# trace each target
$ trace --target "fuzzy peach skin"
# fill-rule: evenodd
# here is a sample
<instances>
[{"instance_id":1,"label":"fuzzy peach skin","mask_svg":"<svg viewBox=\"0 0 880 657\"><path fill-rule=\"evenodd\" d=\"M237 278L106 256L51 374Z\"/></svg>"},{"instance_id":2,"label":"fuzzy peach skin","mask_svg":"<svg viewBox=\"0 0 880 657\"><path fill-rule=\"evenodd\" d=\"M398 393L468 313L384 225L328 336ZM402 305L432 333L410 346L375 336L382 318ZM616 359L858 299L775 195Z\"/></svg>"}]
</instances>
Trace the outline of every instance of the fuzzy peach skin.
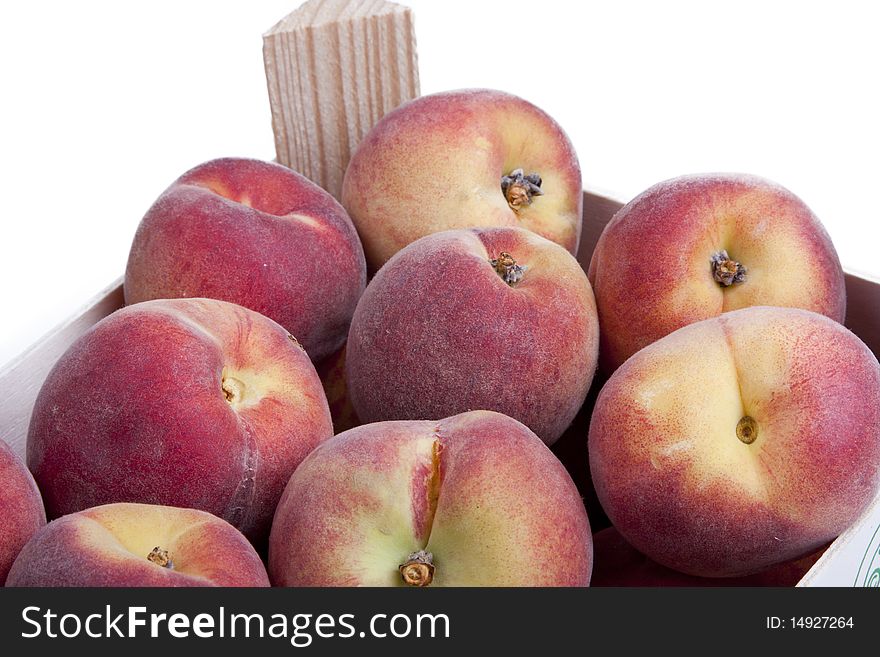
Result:
<instances>
[{"instance_id":1,"label":"fuzzy peach skin","mask_svg":"<svg viewBox=\"0 0 880 657\"><path fill-rule=\"evenodd\" d=\"M853 523L880 491L880 366L871 351L849 330L820 314L798 309L754 307L732 312L682 328L637 353L615 372L598 396L589 431L589 454L593 481L601 503L615 527L638 550L660 564L688 574L715 577L747 575L815 551Z\"/></svg>"},{"instance_id":2,"label":"fuzzy peach skin","mask_svg":"<svg viewBox=\"0 0 880 657\"><path fill-rule=\"evenodd\" d=\"M46 524L46 517L42 497L32 476L25 465L6 442L0 439L0 510L2 510L2 522L0 522L0 586L3 586L10 568L17 555L33 534Z\"/></svg>"},{"instance_id":3,"label":"fuzzy peach skin","mask_svg":"<svg viewBox=\"0 0 880 657\"><path fill-rule=\"evenodd\" d=\"M653 186L620 209L605 228L594 251L589 268L589 276L595 292L601 327L600 366L609 374L636 351L683 326L729 311L756 305L796 307L818 312L843 323L846 305L844 275L833 244L815 214L793 193L770 181L753 176L733 174L708 174L679 177ZM746 269L743 281L724 286L715 281L712 256L722 251Z\"/></svg>"},{"instance_id":4,"label":"fuzzy peach skin","mask_svg":"<svg viewBox=\"0 0 880 657\"><path fill-rule=\"evenodd\" d=\"M275 514L269 546L269 574L274 586L406 586L400 568L415 551L427 550L434 569L432 582L424 579L420 583L436 586L587 586L591 574L592 543L588 519L578 492L563 466L540 440L521 423L494 412L474 411L438 421L396 421L364 425L343 433L320 445L293 474Z\"/></svg>"},{"instance_id":5,"label":"fuzzy peach skin","mask_svg":"<svg viewBox=\"0 0 880 657\"><path fill-rule=\"evenodd\" d=\"M267 573L259 556L245 537L227 522L203 511L163 506L126 503L118 503L95 507L56 519L40 530L23 549L10 572L8 586L29 587L175 587L208 586L269 587Z\"/></svg>"},{"instance_id":6,"label":"fuzzy peach skin","mask_svg":"<svg viewBox=\"0 0 880 657\"><path fill-rule=\"evenodd\" d=\"M495 410L521 421L551 445L571 422L583 402L597 366L598 323L590 284L576 260L562 247L522 228L506 228L452 230L424 237L398 253L371 281L355 312L347 344L346 379L351 404L362 422L402 419L438 419L469 410ZM507 252L525 270L520 281L508 285L491 263Z\"/></svg>"},{"instance_id":7,"label":"fuzzy peach skin","mask_svg":"<svg viewBox=\"0 0 880 657\"><path fill-rule=\"evenodd\" d=\"M240 304L275 320L295 335L315 362L342 347L356 303L366 284L366 267L362 248L352 223L343 207L322 189L299 174L281 165L252 159L224 158L203 163L181 176L157 200L142 219L133 240L124 279L126 304L159 298L208 297Z\"/></svg>"},{"instance_id":8,"label":"fuzzy peach skin","mask_svg":"<svg viewBox=\"0 0 880 657\"><path fill-rule=\"evenodd\" d=\"M626 542L616 529L609 527L593 534L594 552L594 566L590 586L599 587L720 587L758 586L763 587L795 587L826 550L825 546L814 552L798 559L777 564L766 570L748 576L723 578L717 577L700 577L689 575L661 566L640 553Z\"/></svg>"},{"instance_id":9,"label":"fuzzy peach skin","mask_svg":"<svg viewBox=\"0 0 880 657\"><path fill-rule=\"evenodd\" d=\"M433 94L414 99L385 115L362 140L351 159L343 181L342 202L358 229L371 271L375 271L404 246L428 234L456 228L504 226L519 226L532 230L576 254L581 229L582 193L581 173L575 150L561 127L543 111L517 96L486 89L470 89ZM501 178L519 169L540 175L542 196L533 196L531 204L522 204L517 211L509 204L501 188Z\"/></svg>"},{"instance_id":10,"label":"fuzzy peach skin","mask_svg":"<svg viewBox=\"0 0 880 657\"><path fill-rule=\"evenodd\" d=\"M259 545L267 537L274 508L294 468L318 443L332 435L331 419L321 383L310 360L296 341L278 324L250 310L225 302L205 299L155 300L129 306L100 321L70 347L50 372L36 400L28 432L27 461L44 495L49 516L53 518L101 504L124 501L198 508L225 519Z\"/></svg>"}]
</instances>

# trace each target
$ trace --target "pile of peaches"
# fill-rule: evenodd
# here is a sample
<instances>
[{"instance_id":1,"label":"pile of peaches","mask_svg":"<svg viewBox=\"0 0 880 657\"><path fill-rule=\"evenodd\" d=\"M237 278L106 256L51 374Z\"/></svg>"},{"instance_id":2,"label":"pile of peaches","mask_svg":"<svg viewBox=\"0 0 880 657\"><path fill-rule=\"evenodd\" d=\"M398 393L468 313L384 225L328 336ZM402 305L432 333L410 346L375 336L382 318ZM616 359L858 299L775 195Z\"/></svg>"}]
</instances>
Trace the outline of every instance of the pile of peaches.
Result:
<instances>
[{"instance_id":1,"label":"pile of peaches","mask_svg":"<svg viewBox=\"0 0 880 657\"><path fill-rule=\"evenodd\" d=\"M657 184L626 204L606 226L586 271L576 259L582 219L581 173L573 146L554 119L523 99L490 90L468 90L421 97L386 115L359 145L347 169L340 203L294 171L270 162L229 158L203 163L178 178L150 207L134 235L124 280L126 306L91 327L54 365L37 397L28 430L26 464L0 449L0 582L18 586L350 585L547 586L605 584L794 583L823 547L858 518L880 489L880 364L868 348L844 326L845 278L829 236L800 198L770 181L747 175L691 175ZM550 447L565 433L574 434L576 462L589 465L590 479L580 490ZM583 497L587 487L612 525L593 536Z\"/></svg>"}]
</instances>

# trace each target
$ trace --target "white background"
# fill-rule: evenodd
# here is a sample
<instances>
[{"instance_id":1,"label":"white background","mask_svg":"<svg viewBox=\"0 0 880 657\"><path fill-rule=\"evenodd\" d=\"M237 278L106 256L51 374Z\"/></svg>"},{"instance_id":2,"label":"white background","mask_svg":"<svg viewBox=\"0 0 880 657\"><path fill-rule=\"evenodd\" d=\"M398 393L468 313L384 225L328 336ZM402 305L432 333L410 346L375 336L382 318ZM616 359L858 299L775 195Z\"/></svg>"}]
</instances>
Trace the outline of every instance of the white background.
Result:
<instances>
[{"instance_id":1,"label":"white background","mask_svg":"<svg viewBox=\"0 0 880 657\"><path fill-rule=\"evenodd\" d=\"M407 1L415 10L422 93L472 86L494 87L521 95L544 108L566 128L579 154L586 188L626 200L659 180L699 171L744 171L775 179L802 197L826 224L846 267L880 278L877 188L880 177L880 9L872 2L695 2L681 0L596 2L451 0ZM123 272L130 242L140 218L158 194L183 171L209 158L231 155L273 159L274 149L261 52L261 34L298 4L297 0L265 0L258 2L155 0L148 3L96 2L4 2L0 6L0 366L14 357Z\"/></svg>"}]
</instances>

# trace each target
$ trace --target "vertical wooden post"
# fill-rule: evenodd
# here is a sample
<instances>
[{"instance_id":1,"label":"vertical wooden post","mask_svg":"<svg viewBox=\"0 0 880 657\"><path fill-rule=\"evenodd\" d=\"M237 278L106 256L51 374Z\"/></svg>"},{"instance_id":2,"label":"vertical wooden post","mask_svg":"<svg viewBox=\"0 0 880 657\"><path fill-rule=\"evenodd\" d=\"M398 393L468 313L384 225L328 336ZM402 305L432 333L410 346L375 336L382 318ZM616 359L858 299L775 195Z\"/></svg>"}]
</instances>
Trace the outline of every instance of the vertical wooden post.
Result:
<instances>
[{"instance_id":1,"label":"vertical wooden post","mask_svg":"<svg viewBox=\"0 0 880 657\"><path fill-rule=\"evenodd\" d=\"M278 162L297 170L339 198L344 173L351 155L363 136L385 113L420 94L413 17L410 8L381 0L309 0L263 35L263 51Z\"/></svg>"}]
</instances>

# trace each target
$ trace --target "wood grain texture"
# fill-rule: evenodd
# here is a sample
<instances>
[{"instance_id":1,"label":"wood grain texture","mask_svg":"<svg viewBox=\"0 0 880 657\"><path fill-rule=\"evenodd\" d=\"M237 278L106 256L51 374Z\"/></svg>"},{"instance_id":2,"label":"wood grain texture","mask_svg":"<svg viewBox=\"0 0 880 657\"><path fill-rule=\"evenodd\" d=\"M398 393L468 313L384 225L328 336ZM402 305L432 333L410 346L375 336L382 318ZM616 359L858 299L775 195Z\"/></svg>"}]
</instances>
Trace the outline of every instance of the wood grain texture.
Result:
<instances>
[{"instance_id":1,"label":"wood grain texture","mask_svg":"<svg viewBox=\"0 0 880 657\"><path fill-rule=\"evenodd\" d=\"M402 103L420 95L413 15L409 8L381 0L310 0L283 19L263 35L263 53L275 140L277 161L303 174L338 198L347 164L355 148L366 133L382 116Z\"/></svg>"}]
</instances>

